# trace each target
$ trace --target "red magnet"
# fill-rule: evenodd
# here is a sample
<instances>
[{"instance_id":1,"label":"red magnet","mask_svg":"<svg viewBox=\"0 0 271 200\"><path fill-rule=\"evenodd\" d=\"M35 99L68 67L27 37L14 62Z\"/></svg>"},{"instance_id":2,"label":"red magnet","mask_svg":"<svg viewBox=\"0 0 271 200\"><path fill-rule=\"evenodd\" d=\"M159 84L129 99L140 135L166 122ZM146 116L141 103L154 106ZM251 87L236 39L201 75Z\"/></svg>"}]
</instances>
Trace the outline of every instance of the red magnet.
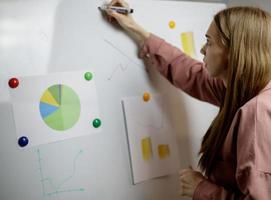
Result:
<instances>
[{"instance_id":1,"label":"red magnet","mask_svg":"<svg viewBox=\"0 0 271 200\"><path fill-rule=\"evenodd\" d=\"M19 84L19 80L16 78L12 78L9 80L9 84L10 88L17 88Z\"/></svg>"}]
</instances>

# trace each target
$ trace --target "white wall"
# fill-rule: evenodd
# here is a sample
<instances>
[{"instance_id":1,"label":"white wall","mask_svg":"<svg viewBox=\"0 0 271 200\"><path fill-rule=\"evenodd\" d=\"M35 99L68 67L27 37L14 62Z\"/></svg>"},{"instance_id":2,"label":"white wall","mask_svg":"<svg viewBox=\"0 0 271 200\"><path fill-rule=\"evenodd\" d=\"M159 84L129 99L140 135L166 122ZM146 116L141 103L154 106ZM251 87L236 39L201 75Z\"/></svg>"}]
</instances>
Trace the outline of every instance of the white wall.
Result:
<instances>
[{"instance_id":1,"label":"white wall","mask_svg":"<svg viewBox=\"0 0 271 200\"><path fill-rule=\"evenodd\" d=\"M268 11L271 12L271 0L229 0L227 5L230 6L254 6L259 7Z\"/></svg>"},{"instance_id":2,"label":"white wall","mask_svg":"<svg viewBox=\"0 0 271 200\"><path fill-rule=\"evenodd\" d=\"M259 7L268 11L271 12L271 0L186 0L186 1L203 2L215 2L226 3L228 7L229 6L254 6ZM177 1L185 1L183 0L174 0Z\"/></svg>"}]
</instances>

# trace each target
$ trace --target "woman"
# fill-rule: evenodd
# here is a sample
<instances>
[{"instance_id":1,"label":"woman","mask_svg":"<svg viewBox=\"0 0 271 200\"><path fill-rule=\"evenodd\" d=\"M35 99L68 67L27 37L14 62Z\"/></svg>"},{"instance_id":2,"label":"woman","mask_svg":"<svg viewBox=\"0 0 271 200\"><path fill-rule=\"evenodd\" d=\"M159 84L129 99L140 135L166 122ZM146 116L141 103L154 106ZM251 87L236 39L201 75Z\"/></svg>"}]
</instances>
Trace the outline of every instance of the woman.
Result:
<instances>
[{"instance_id":1,"label":"woman","mask_svg":"<svg viewBox=\"0 0 271 200\"><path fill-rule=\"evenodd\" d=\"M271 194L271 138L271 35L271 16L266 12L257 8L247 7L233 7L221 11L215 15L206 34L207 41L201 51L204 56L203 63L192 59L176 48L167 43L162 39L146 31L134 21L131 15L123 15L110 10L106 11L110 21L116 20L139 45L140 49L140 57L151 61L164 76L173 84L195 98L217 105L220 109L218 114L210 126L202 140L199 165L203 173L195 171L191 168L185 169L180 172L181 194L200 200L219 199L250 199L271 200ZM128 4L121 0L114 0L109 4L128 7Z\"/></svg>"}]
</instances>

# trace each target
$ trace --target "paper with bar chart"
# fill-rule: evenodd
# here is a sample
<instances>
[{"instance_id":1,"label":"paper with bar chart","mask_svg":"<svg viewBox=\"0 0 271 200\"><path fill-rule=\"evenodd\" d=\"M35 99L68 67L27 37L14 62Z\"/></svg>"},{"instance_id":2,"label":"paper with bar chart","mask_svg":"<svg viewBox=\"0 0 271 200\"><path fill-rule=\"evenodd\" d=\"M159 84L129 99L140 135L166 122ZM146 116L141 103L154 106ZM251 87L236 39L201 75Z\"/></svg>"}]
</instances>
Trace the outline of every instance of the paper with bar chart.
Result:
<instances>
[{"instance_id":1,"label":"paper with bar chart","mask_svg":"<svg viewBox=\"0 0 271 200\"><path fill-rule=\"evenodd\" d=\"M67 72L38 76L19 77L20 83L19 87L10 91L13 108L14 119L16 127L17 138L26 137L29 143L26 147L49 143L99 132L101 129L101 121L99 113L99 108L95 82L94 72L76 71L72 72ZM86 80L86 73L91 73L91 80ZM97 123L97 120L100 123L96 126L92 125Z\"/></svg>"},{"instance_id":2,"label":"paper with bar chart","mask_svg":"<svg viewBox=\"0 0 271 200\"><path fill-rule=\"evenodd\" d=\"M141 96L131 97L127 97L122 100L122 104L124 112L127 136L129 147L132 172L134 184L153 178L168 175L177 172L180 160L179 159L176 141L176 134L174 133L173 126L170 119L170 113L169 106L162 95L152 95L148 102L143 101Z\"/></svg>"}]
</instances>

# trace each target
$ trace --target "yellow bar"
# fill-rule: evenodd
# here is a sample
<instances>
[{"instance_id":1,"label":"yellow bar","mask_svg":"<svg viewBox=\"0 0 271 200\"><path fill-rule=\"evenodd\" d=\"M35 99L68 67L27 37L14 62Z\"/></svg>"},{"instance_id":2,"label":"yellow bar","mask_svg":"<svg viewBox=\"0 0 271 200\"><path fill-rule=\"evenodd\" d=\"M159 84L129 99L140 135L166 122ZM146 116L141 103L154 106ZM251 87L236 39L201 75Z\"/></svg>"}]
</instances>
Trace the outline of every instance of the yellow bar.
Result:
<instances>
[{"instance_id":1,"label":"yellow bar","mask_svg":"<svg viewBox=\"0 0 271 200\"><path fill-rule=\"evenodd\" d=\"M196 54L194 41L193 32L183 32L185 33L181 33L181 39L183 52L190 56L190 57L195 58L196 58Z\"/></svg>"},{"instance_id":2,"label":"yellow bar","mask_svg":"<svg viewBox=\"0 0 271 200\"><path fill-rule=\"evenodd\" d=\"M141 145L142 151L143 160L148 161L151 159L152 159L153 155L152 149L151 138L149 137L145 138L144 137L141 141Z\"/></svg>"},{"instance_id":3,"label":"yellow bar","mask_svg":"<svg viewBox=\"0 0 271 200\"><path fill-rule=\"evenodd\" d=\"M165 144L162 144L158 145L158 150L159 158L162 159L168 157L170 154L170 150L169 145Z\"/></svg>"}]
</instances>

